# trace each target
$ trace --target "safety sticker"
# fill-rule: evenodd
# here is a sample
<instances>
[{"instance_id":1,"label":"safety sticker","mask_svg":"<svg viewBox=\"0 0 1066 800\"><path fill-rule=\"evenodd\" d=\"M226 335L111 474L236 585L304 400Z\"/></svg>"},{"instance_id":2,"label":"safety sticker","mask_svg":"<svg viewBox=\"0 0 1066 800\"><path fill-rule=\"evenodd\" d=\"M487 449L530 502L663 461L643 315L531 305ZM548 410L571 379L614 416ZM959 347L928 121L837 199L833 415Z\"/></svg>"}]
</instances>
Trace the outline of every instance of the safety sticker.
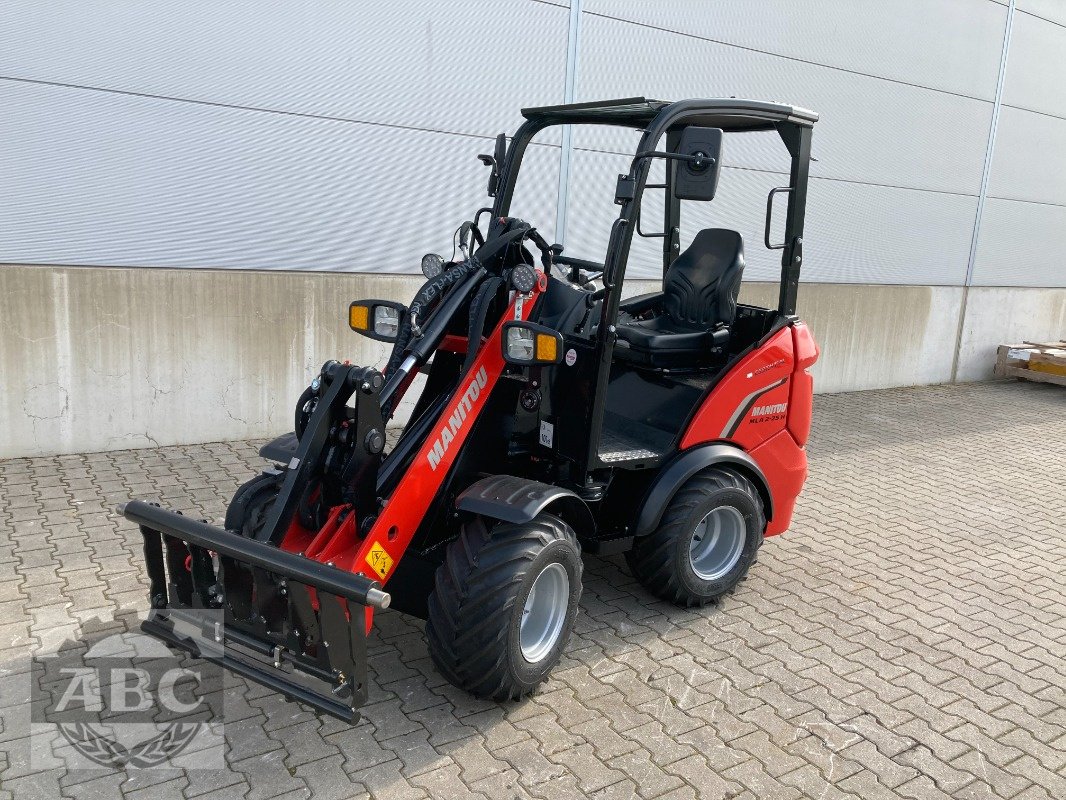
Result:
<instances>
[{"instance_id":1,"label":"safety sticker","mask_svg":"<svg viewBox=\"0 0 1066 800\"><path fill-rule=\"evenodd\" d=\"M550 448L553 446L554 432L554 425L546 421L541 421L540 424L539 439L539 443L544 446Z\"/></svg>"},{"instance_id":2,"label":"safety sticker","mask_svg":"<svg viewBox=\"0 0 1066 800\"><path fill-rule=\"evenodd\" d=\"M386 577L394 563L394 561L385 549L377 542L375 542L366 556L366 561L374 571L382 578Z\"/></svg>"}]
</instances>

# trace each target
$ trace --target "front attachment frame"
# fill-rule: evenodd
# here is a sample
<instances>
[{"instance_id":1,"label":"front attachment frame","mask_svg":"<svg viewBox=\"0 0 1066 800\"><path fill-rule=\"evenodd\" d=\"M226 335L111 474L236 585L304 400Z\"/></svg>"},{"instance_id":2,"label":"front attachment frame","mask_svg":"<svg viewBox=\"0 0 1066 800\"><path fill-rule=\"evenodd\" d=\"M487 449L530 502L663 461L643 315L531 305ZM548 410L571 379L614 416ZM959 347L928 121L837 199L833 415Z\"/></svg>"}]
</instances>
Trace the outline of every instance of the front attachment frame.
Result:
<instances>
[{"instance_id":1,"label":"front attachment frame","mask_svg":"<svg viewBox=\"0 0 1066 800\"><path fill-rule=\"evenodd\" d=\"M367 700L366 607L387 608L392 600L377 581L269 545L139 500L120 505L118 512L141 527L153 615L141 625L143 631L347 722L358 721L358 710ZM225 624L194 638L185 631L194 609L223 609Z\"/></svg>"}]
</instances>

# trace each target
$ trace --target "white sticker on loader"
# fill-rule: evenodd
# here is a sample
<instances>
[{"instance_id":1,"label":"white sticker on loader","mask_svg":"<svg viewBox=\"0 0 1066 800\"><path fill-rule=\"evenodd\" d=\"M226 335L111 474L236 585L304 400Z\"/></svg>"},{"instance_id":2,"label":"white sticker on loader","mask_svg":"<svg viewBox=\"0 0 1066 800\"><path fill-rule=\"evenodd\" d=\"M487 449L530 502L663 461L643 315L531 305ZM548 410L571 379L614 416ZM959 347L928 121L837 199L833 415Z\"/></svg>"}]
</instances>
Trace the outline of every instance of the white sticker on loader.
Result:
<instances>
[{"instance_id":1,"label":"white sticker on loader","mask_svg":"<svg viewBox=\"0 0 1066 800\"><path fill-rule=\"evenodd\" d=\"M551 448L553 446L554 430L553 424L546 421L540 421L539 442L543 446Z\"/></svg>"},{"instance_id":2,"label":"white sticker on loader","mask_svg":"<svg viewBox=\"0 0 1066 800\"><path fill-rule=\"evenodd\" d=\"M566 352L565 357L565 362L567 366L573 366L576 362L577 358L577 354L575 349L571 348Z\"/></svg>"}]
</instances>

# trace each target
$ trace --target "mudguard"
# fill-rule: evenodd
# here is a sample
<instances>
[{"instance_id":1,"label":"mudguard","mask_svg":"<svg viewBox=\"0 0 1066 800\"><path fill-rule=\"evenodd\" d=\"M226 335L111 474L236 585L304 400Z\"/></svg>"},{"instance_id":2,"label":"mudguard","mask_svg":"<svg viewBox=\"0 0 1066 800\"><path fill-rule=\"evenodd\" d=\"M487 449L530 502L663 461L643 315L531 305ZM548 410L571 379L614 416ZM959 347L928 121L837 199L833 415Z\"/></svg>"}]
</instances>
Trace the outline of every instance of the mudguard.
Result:
<instances>
[{"instance_id":1,"label":"mudguard","mask_svg":"<svg viewBox=\"0 0 1066 800\"><path fill-rule=\"evenodd\" d=\"M557 515L571 526L579 537L593 536L595 532L595 521L585 502L572 491L553 485L515 476L499 475L482 479L472 484L458 496L455 509L507 522L518 523L528 522L546 510Z\"/></svg>"},{"instance_id":2,"label":"mudguard","mask_svg":"<svg viewBox=\"0 0 1066 800\"><path fill-rule=\"evenodd\" d=\"M663 467L654 479L643 500L633 535L643 536L652 532L658 525L667 505L682 485L696 473L708 467L720 464L734 467L747 476L757 488L763 501L767 520L773 517L773 502L766 477L756 461L747 453L739 448L728 444L715 443L693 447L681 453Z\"/></svg>"}]
</instances>

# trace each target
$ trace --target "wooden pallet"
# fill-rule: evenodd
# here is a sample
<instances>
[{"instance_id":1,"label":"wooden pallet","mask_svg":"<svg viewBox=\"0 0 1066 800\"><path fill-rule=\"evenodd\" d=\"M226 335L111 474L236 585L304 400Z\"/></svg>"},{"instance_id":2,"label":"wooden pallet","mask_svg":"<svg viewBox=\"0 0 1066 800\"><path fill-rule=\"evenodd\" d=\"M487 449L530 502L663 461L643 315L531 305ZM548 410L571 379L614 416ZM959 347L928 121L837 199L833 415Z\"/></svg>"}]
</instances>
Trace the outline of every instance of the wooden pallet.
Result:
<instances>
[{"instance_id":1,"label":"wooden pallet","mask_svg":"<svg viewBox=\"0 0 1066 800\"><path fill-rule=\"evenodd\" d=\"M999 345L994 375L1004 377L1010 377L1066 386L1066 341L1050 342L1031 342L1027 341L1020 344Z\"/></svg>"}]
</instances>

